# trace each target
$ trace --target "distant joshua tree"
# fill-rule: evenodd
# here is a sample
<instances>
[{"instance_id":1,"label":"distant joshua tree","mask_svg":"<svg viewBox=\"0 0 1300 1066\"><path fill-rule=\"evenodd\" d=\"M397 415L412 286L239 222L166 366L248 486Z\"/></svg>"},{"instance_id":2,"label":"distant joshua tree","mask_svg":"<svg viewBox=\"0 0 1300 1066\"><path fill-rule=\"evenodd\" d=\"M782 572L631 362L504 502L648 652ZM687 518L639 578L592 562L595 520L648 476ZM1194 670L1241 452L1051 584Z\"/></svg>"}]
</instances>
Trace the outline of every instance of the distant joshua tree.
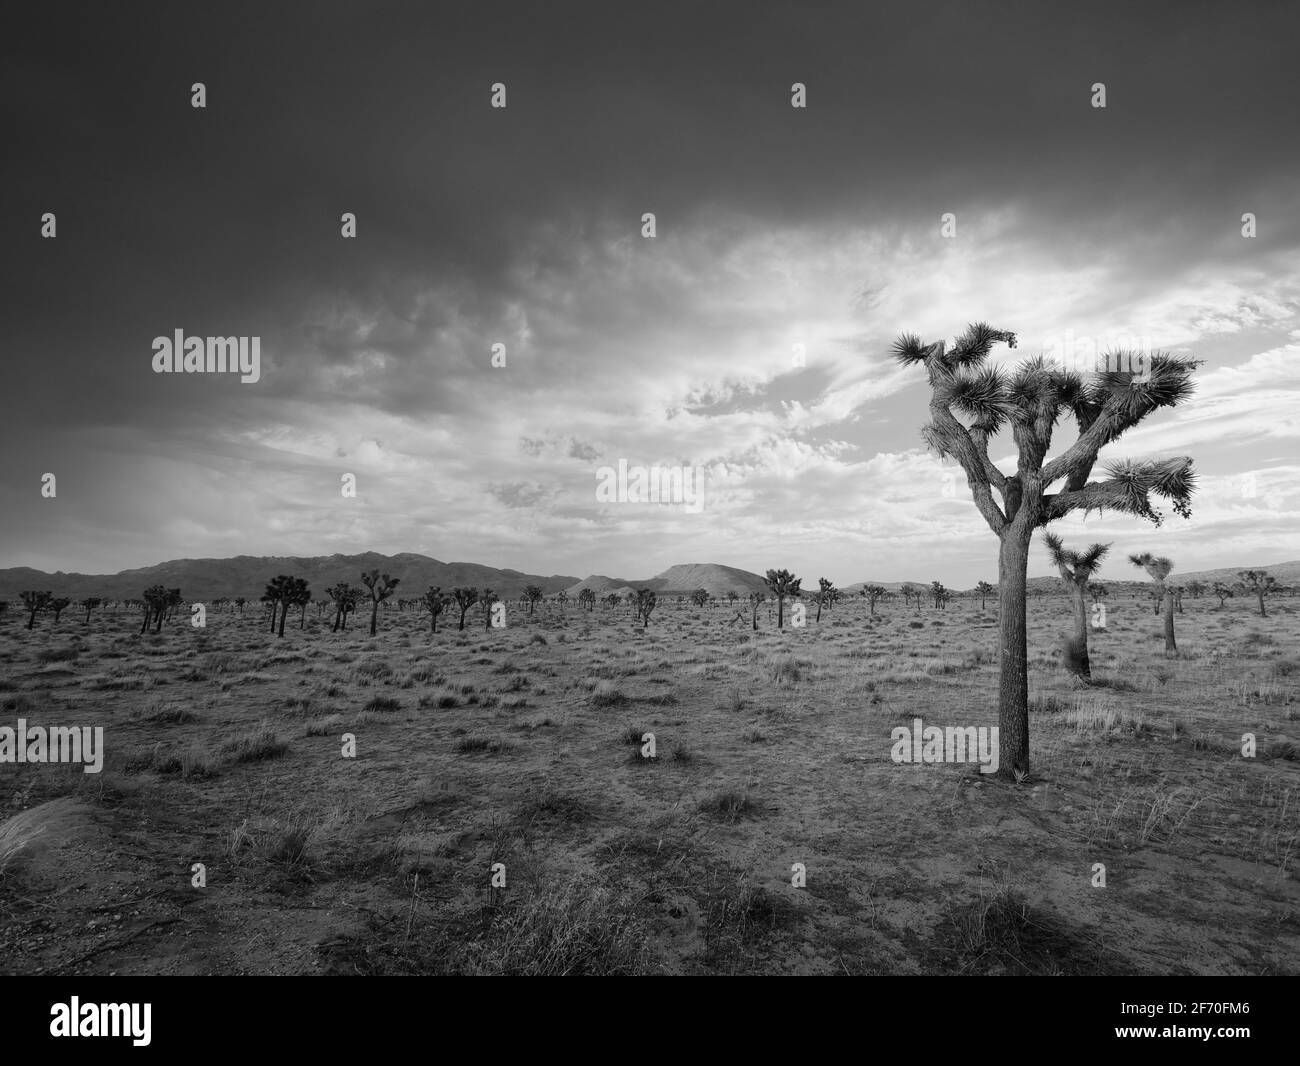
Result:
<instances>
[{"instance_id":1,"label":"distant joshua tree","mask_svg":"<svg viewBox=\"0 0 1300 1066\"><path fill-rule=\"evenodd\" d=\"M526 586L524 597L530 617L534 612L534 607L543 597L543 592L541 588L534 585Z\"/></svg>"},{"instance_id":2,"label":"distant joshua tree","mask_svg":"<svg viewBox=\"0 0 1300 1066\"><path fill-rule=\"evenodd\" d=\"M312 595L309 589L309 582L301 578L293 578L294 584L291 591L290 604L301 608L300 619L300 630L305 629L305 620L307 609L312 600ZM279 634L283 636L283 617Z\"/></svg>"},{"instance_id":3,"label":"distant joshua tree","mask_svg":"<svg viewBox=\"0 0 1300 1066\"><path fill-rule=\"evenodd\" d=\"M622 601L618 594L611 592L605 596L602 600L607 610L617 607Z\"/></svg>"},{"instance_id":4,"label":"distant joshua tree","mask_svg":"<svg viewBox=\"0 0 1300 1066\"><path fill-rule=\"evenodd\" d=\"M933 602L934 607L941 608L945 606L949 596L949 590L939 581L936 580L931 583L929 594Z\"/></svg>"},{"instance_id":5,"label":"distant joshua tree","mask_svg":"<svg viewBox=\"0 0 1300 1066\"><path fill-rule=\"evenodd\" d=\"M695 607L703 608L709 603L710 595L706 589L698 588L691 595L691 602Z\"/></svg>"},{"instance_id":6,"label":"distant joshua tree","mask_svg":"<svg viewBox=\"0 0 1300 1066\"><path fill-rule=\"evenodd\" d=\"M981 580L977 584L974 590L981 600L981 612L985 611L986 600L988 597L994 595L996 591L993 585L986 581Z\"/></svg>"},{"instance_id":7,"label":"distant joshua tree","mask_svg":"<svg viewBox=\"0 0 1300 1066\"><path fill-rule=\"evenodd\" d=\"M34 619L38 613L49 608L53 598L51 593L47 591L24 591L19 594L25 609L30 613L26 629L31 630L34 625Z\"/></svg>"},{"instance_id":8,"label":"distant joshua tree","mask_svg":"<svg viewBox=\"0 0 1300 1066\"><path fill-rule=\"evenodd\" d=\"M881 585L865 585L860 591L860 595L868 600L869 608L869 612L871 616L875 616L875 607L878 600L887 595L887 590Z\"/></svg>"},{"instance_id":9,"label":"distant joshua tree","mask_svg":"<svg viewBox=\"0 0 1300 1066\"><path fill-rule=\"evenodd\" d=\"M360 590L355 588L345 582L341 582L325 591L335 605L335 617L332 627L332 631L336 632L341 630L345 631L347 616L356 609L360 598Z\"/></svg>"},{"instance_id":10,"label":"distant joshua tree","mask_svg":"<svg viewBox=\"0 0 1300 1066\"><path fill-rule=\"evenodd\" d=\"M493 605L500 599L493 590L488 589L484 589L479 599L482 609L485 630L491 628L492 615Z\"/></svg>"},{"instance_id":11,"label":"distant joshua tree","mask_svg":"<svg viewBox=\"0 0 1300 1066\"><path fill-rule=\"evenodd\" d=\"M459 619L458 630L464 631L466 613L479 601L479 589L472 587L454 587L452 595L459 611Z\"/></svg>"},{"instance_id":12,"label":"distant joshua tree","mask_svg":"<svg viewBox=\"0 0 1300 1066\"><path fill-rule=\"evenodd\" d=\"M765 582L767 587L777 604L777 619L778 629L783 628L784 612L784 603L787 598L798 598L801 593L801 579L794 576L787 570L773 570L769 569L766 573Z\"/></svg>"},{"instance_id":13,"label":"distant joshua tree","mask_svg":"<svg viewBox=\"0 0 1300 1066\"><path fill-rule=\"evenodd\" d=\"M372 605L372 613L370 627L370 635L375 637L377 630L377 620L379 604L392 596L400 579L392 578L387 574L381 575L377 568L361 573L361 579L369 593Z\"/></svg>"},{"instance_id":14,"label":"distant joshua tree","mask_svg":"<svg viewBox=\"0 0 1300 1066\"><path fill-rule=\"evenodd\" d=\"M63 597L55 598L50 601L49 608L54 614L54 621L56 625L60 618L62 611L71 605L71 599Z\"/></svg>"},{"instance_id":15,"label":"distant joshua tree","mask_svg":"<svg viewBox=\"0 0 1300 1066\"><path fill-rule=\"evenodd\" d=\"M165 614L169 608L180 602L179 589L168 589L161 585L154 585L145 590L142 595L145 605L145 615L141 633L146 632L152 618L156 623L155 632L160 632Z\"/></svg>"},{"instance_id":16,"label":"distant joshua tree","mask_svg":"<svg viewBox=\"0 0 1300 1066\"><path fill-rule=\"evenodd\" d=\"M1197 599L1206 592L1206 587L1204 583L1198 580L1187 581L1186 588L1187 594L1191 596L1193 599Z\"/></svg>"},{"instance_id":17,"label":"distant joshua tree","mask_svg":"<svg viewBox=\"0 0 1300 1066\"><path fill-rule=\"evenodd\" d=\"M919 611L922 595L922 589L913 583L907 582L902 585L899 591L903 595L905 602L905 606L911 603L914 598L916 602L916 609Z\"/></svg>"},{"instance_id":18,"label":"distant joshua tree","mask_svg":"<svg viewBox=\"0 0 1300 1066\"><path fill-rule=\"evenodd\" d=\"M1109 593L1107 586L1100 583L1089 583L1086 590L1093 604L1105 601L1108 597Z\"/></svg>"},{"instance_id":19,"label":"distant joshua tree","mask_svg":"<svg viewBox=\"0 0 1300 1066\"><path fill-rule=\"evenodd\" d=\"M643 628L647 628L651 615L657 604L656 594L653 590L646 588L636 589L635 600L636 615L642 622Z\"/></svg>"},{"instance_id":20,"label":"distant joshua tree","mask_svg":"<svg viewBox=\"0 0 1300 1066\"><path fill-rule=\"evenodd\" d=\"M584 607L588 612L592 611L596 601L596 595L594 591L587 588L582 588L578 594L577 601L580 607Z\"/></svg>"},{"instance_id":21,"label":"distant joshua tree","mask_svg":"<svg viewBox=\"0 0 1300 1066\"><path fill-rule=\"evenodd\" d=\"M1222 609L1226 598L1233 598L1235 595L1234 590L1228 585L1222 582L1214 582L1212 593L1219 599L1219 608Z\"/></svg>"},{"instance_id":22,"label":"distant joshua tree","mask_svg":"<svg viewBox=\"0 0 1300 1066\"><path fill-rule=\"evenodd\" d=\"M819 588L815 596L817 607L816 621L819 623L823 606L832 607L838 598L838 590L829 579L822 577L819 581Z\"/></svg>"},{"instance_id":23,"label":"distant joshua tree","mask_svg":"<svg viewBox=\"0 0 1300 1066\"><path fill-rule=\"evenodd\" d=\"M727 592L728 603L734 606L737 602L739 598L738 593L733 589Z\"/></svg>"},{"instance_id":24,"label":"distant joshua tree","mask_svg":"<svg viewBox=\"0 0 1300 1066\"><path fill-rule=\"evenodd\" d=\"M986 363L995 343L1017 344L1014 332L974 323L948 348L944 342L925 343L916 335L903 334L893 346L894 357L902 364L925 368L931 391L929 423L922 429L925 440L942 457L954 457L963 468L976 508L999 539L999 774L1021 780L1029 773L1028 671L1026 609L1028 552L1035 531L1075 511L1115 510L1159 523L1162 517L1151 504L1152 495L1172 500L1175 512L1188 518L1194 483L1191 458L1111 464L1103 481L1089 481L1099 452L1158 409L1177 405L1191 395L1195 362L1155 352L1146 362L1146 375L1116 370L1083 377L1038 357L1008 373ZM1018 453L1015 473L1003 473L989 457L989 438L1009 425ZM1062 415L1073 416L1078 437L1048 462L1053 432ZM1133 353L1116 353L1116 366L1133 365Z\"/></svg>"},{"instance_id":25,"label":"distant joshua tree","mask_svg":"<svg viewBox=\"0 0 1300 1066\"><path fill-rule=\"evenodd\" d=\"M754 631L758 630L757 620L759 611L765 601L766 597L764 593L760 592L751 592L748 597L748 604L751 611L752 621L752 628Z\"/></svg>"},{"instance_id":26,"label":"distant joshua tree","mask_svg":"<svg viewBox=\"0 0 1300 1066\"><path fill-rule=\"evenodd\" d=\"M103 603L102 598L90 597L80 601L79 606L85 609L86 613L85 620L85 624L89 625L91 613L94 609L101 607Z\"/></svg>"},{"instance_id":27,"label":"distant joshua tree","mask_svg":"<svg viewBox=\"0 0 1300 1066\"><path fill-rule=\"evenodd\" d=\"M450 597L442 592L441 588L436 586L430 586L420 601L426 610L430 613L431 623L431 634L436 634L437 617L444 611L451 601Z\"/></svg>"},{"instance_id":28,"label":"distant joshua tree","mask_svg":"<svg viewBox=\"0 0 1300 1066\"><path fill-rule=\"evenodd\" d=\"M1095 543L1082 553L1064 548L1061 538L1050 532L1044 534L1044 542L1065 584L1073 611L1074 634L1066 643L1063 663L1069 673L1082 678L1090 678L1090 662L1088 650L1088 614L1085 598L1089 580L1095 573L1110 549L1110 544Z\"/></svg>"},{"instance_id":29,"label":"distant joshua tree","mask_svg":"<svg viewBox=\"0 0 1300 1066\"><path fill-rule=\"evenodd\" d=\"M1262 570L1244 570L1238 572L1238 587L1256 596L1261 617L1267 617L1265 606L1265 597L1278 591L1275 578Z\"/></svg>"},{"instance_id":30,"label":"distant joshua tree","mask_svg":"<svg viewBox=\"0 0 1300 1066\"><path fill-rule=\"evenodd\" d=\"M1177 655L1177 650L1174 631L1174 596L1166 584L1166 579L1173 568L1173 561L1166 557L1156 557L1147 552L1129 555L1129 560L1133 565L1145 570L1155 583L1155 587L1159 602L1164 604L1164 619L1165 655L1168 659Z\"/></svg>"},{"instance_id":31,"label":"distant joshua tree","mask_svg":"<svg viewBox=\"0 0 1300 1066\"><path fill-rule=\"evenodd\" d=\"M280 622L279 635L283 637L284 618L290 605L295 591L294 578L287 575L278 575L269 581L261 598L270 608L270 631L275 634L278 617Z\"/></svg>"}]
</instances>

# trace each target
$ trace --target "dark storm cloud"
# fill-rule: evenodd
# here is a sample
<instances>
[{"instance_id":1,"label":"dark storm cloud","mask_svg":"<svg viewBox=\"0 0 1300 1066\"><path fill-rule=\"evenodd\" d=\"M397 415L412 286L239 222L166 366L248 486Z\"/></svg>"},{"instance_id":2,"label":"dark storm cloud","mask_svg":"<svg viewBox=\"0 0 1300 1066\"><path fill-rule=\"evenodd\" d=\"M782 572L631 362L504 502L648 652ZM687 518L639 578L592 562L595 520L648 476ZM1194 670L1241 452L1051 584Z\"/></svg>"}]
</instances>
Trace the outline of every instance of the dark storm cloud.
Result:
<instances>
[{"instance_id":1,"label":"dark storm cloud","mask_svg":"<svg viewBox=\"0 0 1300 1066\"><path fill-rule=\"evenodd\" d=\"M134 509L122 474L133 453L216 454L255 469L298 456L356 455L380 415L445 428L440 478L457 463L454 418L544 407L561 385L589 381L592 406L642 413L637 394L618 388L618 373L645 358L627 339L653 335L668 353L737 351L738 306L759 319L775 312L724 297L766 267L761 231L876 230L901 247L953 210L967 227L1013 203L1041 261L1084 272L1106 259L1109 284L1079 298L1101 310L1128 279L1193 277L1209 258L1226 262L1295 247L1297 150L1291 117L1300 87L1291 51L1298 20L1292 6L965 4L384 4L54 5L7 29L0 75L7 122L1 173L7 405L0 441L9 451L37 439L48 452L3 475L16 546L41 535L13 501L55 459L121 486L120 511ZM778 412L842 384L825 364L767 380L734 354L683 386L665 409L714 418ZM259 385L175 379L148 371L151 338L178 328L195 335L261 335L265 377ZM857 265L855 314L889 306L903 286L892 260ZM656 272L629 254L643 211L655 211L667 258ZM599 426L583 426L569 459L618 454ZM872 320L870 333L844 337L873 360L896 323ZM487 345L507 342L512 368L487 386ZM536 446L569 438L533 423L508 426ZM1269 221L1254 244L1234 237L1243 210ZM58 213L58 240L39 239L41 212ZM488 108L489 85L507 83L509 108ZM808 84L808 111L788 106L793 81ZM341 212L358 215L358 240L339 238ZM1016 268L1022 248L1009 240L995 270ZM1092 82L1107 83L1108 109L1087 106ZM115 428L121 454L89 454ZM208 108L188 106L193 81L206 83ZM494 470L513 507L519 481ZM361 449L377 463L402 464L391 452ZM342 441L300 417L308 406Z\"/></svg>"}]
</instances>

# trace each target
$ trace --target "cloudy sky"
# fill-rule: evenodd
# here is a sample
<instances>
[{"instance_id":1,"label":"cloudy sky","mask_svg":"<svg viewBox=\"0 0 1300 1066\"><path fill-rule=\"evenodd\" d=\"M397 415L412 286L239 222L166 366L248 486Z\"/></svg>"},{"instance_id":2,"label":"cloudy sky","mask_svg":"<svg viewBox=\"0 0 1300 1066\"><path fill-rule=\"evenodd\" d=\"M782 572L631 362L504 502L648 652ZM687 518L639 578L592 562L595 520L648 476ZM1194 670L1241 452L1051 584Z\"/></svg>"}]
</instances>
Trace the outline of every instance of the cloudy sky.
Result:
<instances>
[{"instance_id":1,"label":"cloudy sky","mask_svg":"<svg viewBox=\"0 0 1300 1066\"><path fill-rule=\"evenodd\" d=\"M1074 516L1057 527L1065 538L1170 554L1180 570L1300 559L1300 151L1296 5L1106 4L709 4L693 3L45 5L0 42L6 133L0 169L5 346L0 564L104 573L180 557L410 551L532 572L647 577L675 563L714 562L836 580L996 580L996 543L957 477L923 446L924 373L891 364L887 347L902 330L939 340L980 319L1021 335L1010 361L1072 341L1083 351L1133 340L1203 359L1193 403L1156 416L1102 456L1193 455L1202 479L1190 522L1172 516L1159 531L1127 516ZM152 372L153 338L174 333L261 337L262 380ZM598 501L597 469L620 461L705 469L704 508ZM356 214L357 238L340 236L342 213ZM205 83L207 108L191 107L192 83ZM792 83L805 83L807 108L791 107ZM43 213L56 214L57 237L41 238ZM57 474L57 498L40 495L45 472ZM357 498L342 497L342 474L356 475ZM506 85L506 108L490 107L495 82ZM942 214L956 216L956 237L941 236ZM1106 108L1090 106L1096 82L1105 83ZM642 237L643 213L655 213L655 237ZM1007 470L1010 440L990 449Z\"/></svg>"}]
</instances>

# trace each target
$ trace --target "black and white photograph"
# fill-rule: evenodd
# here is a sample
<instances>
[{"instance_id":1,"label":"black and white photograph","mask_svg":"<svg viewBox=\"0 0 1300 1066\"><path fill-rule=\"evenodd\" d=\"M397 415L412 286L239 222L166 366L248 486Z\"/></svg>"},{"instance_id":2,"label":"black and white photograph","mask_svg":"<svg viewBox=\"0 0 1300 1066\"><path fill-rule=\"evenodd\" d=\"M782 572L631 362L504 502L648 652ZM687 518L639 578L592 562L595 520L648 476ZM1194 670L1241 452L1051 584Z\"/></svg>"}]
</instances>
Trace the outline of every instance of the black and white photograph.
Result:
<instances>
[{"instance_id":1,"label":"black and white photograph","mask_svg":"<svg viewBox=\"0 0 1300 1066\"><path fill-rule=\"evenodd\" d=\"M4 337L0 483L0 974L25 978L130 979L227 976L752 976L1213 978L1295 976L1300 970L1300 135L1300 10L1293 3L577 2L53 3L6 11L0 175ZM1193 1011L1160 992L1096 1018L1113 1036L1250 1041L1250 992ZM30 1024L51 1037L148 1042L146 1017L78 996Z\"/></svg>"}]
</instances>

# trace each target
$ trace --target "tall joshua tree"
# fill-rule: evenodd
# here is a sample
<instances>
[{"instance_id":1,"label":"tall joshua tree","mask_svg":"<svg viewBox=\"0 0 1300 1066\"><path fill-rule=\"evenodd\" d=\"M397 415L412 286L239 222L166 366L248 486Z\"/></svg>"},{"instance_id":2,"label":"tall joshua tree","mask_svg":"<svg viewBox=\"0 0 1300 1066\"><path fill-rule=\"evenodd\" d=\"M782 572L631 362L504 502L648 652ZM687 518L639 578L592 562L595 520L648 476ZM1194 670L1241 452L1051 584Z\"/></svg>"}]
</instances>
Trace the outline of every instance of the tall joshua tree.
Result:
<instances>
[{"instance_id":1,"label":"tall joshua tree","mask_svg":"<svg viewBox=\"0 0 1300 1066\"><path fill-rule=\"evenodd\" d=\"M1090 578L1094 575L1110 548L1109 544L1094 543L1082 553L1064 547L1060 538L1051 532L1044 533L1044 542L1066 586L1073 612L1074 632L1065 647L1064 665L1071 674L1083 678L1090 678L1090 663L1088 649L1088 613L1085 596Z\"/></svg>"},{"instance_id":2,"label":"tall joshua tree","mask_svg":"<svg viewBox=\"0 0 1300 1066\"><path fill-rule=\"evenodd\" d=\"M919 611L922 595L922 589L918 586L909 582L902 584L899 591L903 595L906 607L914 598L916 602L916 609Z\"/></svg>"},{"instance_id":3,"label":"tall joshua tree","mask_svg":"<svg viewBox=\"0 0 1300 1066\"><path fill-rule=\"evenodd\" d=\"M985 611L985 607L987 598L995 593L994 587L986 581L980 580L975 587L975 594L979 596L981 600L981 612Z\"/></svg>"},{"instance_id":4,"label":"tall joshua tree","mask_svg":"<svg viewBox=\"0 0 1300 1066\"><path fill-rule=\"evenodd\" d=\"M769 591L777 603L778 613L778 629L783 628L784 612L784 603L787 598L797 598L800 594L801 579L795 577L787 570L770 570L766 571L765 582Z\"/></svg>"},{"instance_id":5,"label":"tall joshua tree","mask_svg":"<svg viewBox=\"0 0 1300 1066\"><path fill-rule=\"evenodd\" d=\"M710 595L706 589L698 588L691 595L691 603L695 606L701 608L705 607L709 603Z\"/></svg>"},{"instance_id":6,"label":"tall joshua tree","mask_svg":"<svg viewBox=\"0 0 1300 1066\"><path fill-rule=\"evenodd\" d=\"M92 597L81 600L79 606L83 607L86 611L85 624L89 624L91 613L94 609L99 608L103 603L102 598Z\"/></svg>"},{"instance_id":7,"label":"tall joshua tree","mask_svg":"<svg viewBox=\"0 0 1300 1066\"><path fill-rule=\"evenodd\" d=\"M30 613L26 629L31 630L34 625L34 619L38 613L49 608L52 601L52 594L47 591L24 591L19 594L25 609Z\"/></svg>"},{"instance_id":8,"label":"tall joshua tree","mask_svg":"<svg viewBox=\"0 0 1300 1066\"><path fill-rule=\"evenodd\" d=\"M933 605L937 608L945 606L948 596L948 590L940 581L936 580L931 583L929 594L933 601Z\"/></svg>"},{"instance_id":9,"label":"tall joshua tree","mask_svg":"<svg viewBox=\"0 0 1300 1066\"><path fill-rule=\"evenodd\" d=\"M751 610L752 622L752 629L757 632L758 629L757 620L759 611L766 598L764 593L760 592L751 592L748 597L748 604Z\"/></svg>"},{"instance_id":10,"label":"tall joshua tree","mask_svg":"<svg viewBox=\"0 0 1300 1066\"><path fill-rule=\"evenodd\" d=\"M1241 588L1257 596L1260 617L1267 617L1264 600L1267 595L1276 591L1276 580L1264 570L1244 570L1238 572L1238 583Z\"/></svg>"},{"instance_id":11,"label":"tall joshua tree","mask_svg":"<svg viewBox=\"0 0 1300 1066\"><path fill-rule=\"evenodd\" d=\"M490 629L491 627L493 605L500 599L493 590L485 588L480 597L485 629Z\"/></svg>"},{"instance_id":12,"label":"tall joshua tree","mask_svg":"<svg viewBox=\"0 0 1300 1066\"><path fill-rule=\"evenodd\" d=\"M54 614L54 621L56 625L60 618L62 612L70 606L72 602L70 598L62 597L51 599L49 608Z\"/></svg>"},{"instance_id":13,"label":"tall joshua tree","mask_svg":"<svg viewBox=\"0 0 1300 1066\"><path fill-rule=\"evenodd\" d=\"M903 334L892 347L899 363L925 367L931 392L925 440L941 456L954 457L964 470L974 504L1000 542L998 586L1000 643L999 715L1000 775L1020 778L1029 772L1026 600L1028 552L1035 531L1073 512L1112 509L1159 523L1161 516L1150 502L1153 495L1173 501L1174 511L1187 518L1195 481L1189 457L1155 461L1119 461L1107 467L1105 480L1088 481L1100 451L1159 408L1176 405L1190 396L1195 363L1158 352L1145 362L1149 373L1140 380L1131 373L1109 370L1085 377L1036 357L1007 372L986 363L995 343L1016 347L1016 334L981 323L972 325L950 346ZM1015 473L1004 473L989 458L989 438L1009 426L1018 452ZM1055 426L1063 415L1073 418L1078 437L1054 459L1047 459ZM1119 353L1114 366L1132 365L1127 353Z\"/></svg>"},{"instance_id":14,"label":"tall joshua tree","mask_svg":"<svg viewBox=\"0 0 1300 1066\"><path fill-rule=\"evenodd\" d=\"M387 574L381 575L376 568L362 573L361 578L369 593L372 604L372 613L370 627L370 635L375 637L377 630L377 620L379 604L391 597L400 579L392 578Z\"/></svg>"},{"instance_id":15,"label":"tall joshua tree","mask_svg":"<svg viewBox=\"0 0 1300 1066\"><path fill-rule=\"evenodd\" d=\"M584 608L589 612L593 610L596 600L596 595L593 589L584 588L580 590L577 598L579 606Z\"/></svg>"},{"instance_id":16,"label":"tall joshua tree","mask_svg":"<svg viewBox=\"0 0 1300 1066\"><path fill-rule=\"evenodd\" d=\"M1233 598L1235 595L1233 588L1222 582L1215 582L1213 588L1213 593L1219 600L1219 608L1223 609L1226 598Z\"/></svg>"},{"instance_id":17,"label":"tall joshua tree","mask_svg":"<svg viewBox=\"0 0 1300 1066\"><path fill-rule=\"evenodd\" d=\"M431 620L431 634L436 634L437 616L443 612L450 602L450 597L442 591L440 587L430 586L421 599L421 603L430 614Z\"/></svg>"},{"instance_id":18,"label":"tall joshua tree","mask_svg":"<svg viewBox=\"0 0 1300 1066\"><path fill-rule=\"evenodd\" d=\"M1174 630L1174 594L1166 583L1166 579L1173 568L1173 561L1166 557L1155 557L1149 553L1131 554L1128 559L1132 564L1145 570L1155 584L1155 594L1158 605L1163 603L1164 623L1165 653L1166 658L1176 656L1177 652Z\"/></svg>"}]
</instances>

